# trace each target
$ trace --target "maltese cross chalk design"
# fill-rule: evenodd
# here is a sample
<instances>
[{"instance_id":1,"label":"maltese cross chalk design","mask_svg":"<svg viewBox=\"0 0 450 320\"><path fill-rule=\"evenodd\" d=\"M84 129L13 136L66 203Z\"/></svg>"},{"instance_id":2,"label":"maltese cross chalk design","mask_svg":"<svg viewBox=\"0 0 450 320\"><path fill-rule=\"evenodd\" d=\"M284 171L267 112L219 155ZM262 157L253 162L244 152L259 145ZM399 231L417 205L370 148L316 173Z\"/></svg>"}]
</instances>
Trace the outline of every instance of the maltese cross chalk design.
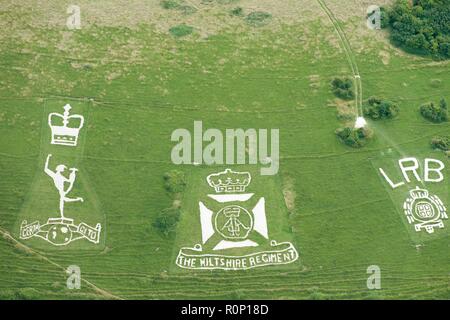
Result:
<instances>
[{"instance_id":1,"label":"maltese cross chalk design","mask_svg":"<svg viewBox=\"0 0 450 320\"><path fill-rule=\"evenodd\" d=\"M206 195L214 203L208 204L204 201L198 201L201 230L201 244L197 244L193 247L184 247L180 249L176 261L177 266L186 269L203 269L242 270L271 265L282 265L292 263L298 259L298 252L290 242L278 242L270 239L267 221L265 201L264 197L256 198L253 193L244 193L251 181L251 176L249 172L236 172L229 169L225 171L209 175L206 180L209 186L213 188L216 193ZM254 200L252 206L247 202Z\"/></svg>"}]
</instances>

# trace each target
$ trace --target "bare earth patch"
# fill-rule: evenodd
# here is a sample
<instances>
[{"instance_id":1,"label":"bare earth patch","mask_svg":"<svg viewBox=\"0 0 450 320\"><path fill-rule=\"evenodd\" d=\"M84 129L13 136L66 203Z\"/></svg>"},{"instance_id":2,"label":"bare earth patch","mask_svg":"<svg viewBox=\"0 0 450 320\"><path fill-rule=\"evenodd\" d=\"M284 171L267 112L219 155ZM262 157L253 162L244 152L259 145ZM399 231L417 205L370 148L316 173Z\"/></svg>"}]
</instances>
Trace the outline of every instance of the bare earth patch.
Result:
<instances>
[{"instance_id":1,"label":"bare earth patch","mask_svg":"<svg viewBox=\"0 0 450 320\"><path fill-rule=\"evenodd\" d=\"M296 193L294 189L294 181L292 177L286 176L288 177L284 177L283 182L283 193L284 199L287 209L291 212L295 209L295 205Z\"/></svg>"},{"instance_id":2,"label":"bare earth patch","mask_svg":"<svg viewBox=\"0 0 450 320\"><path fill-rule=\"evenodd\" d=\"M331 107L336 108L337 112L337 116L339 120L346 121L353 121L356 117L356 110L354 106L354 102L352 101L347 101L337 98L333 99L335 100L329 102L328 106Z\"/></svg>"},{"instance_id":3,"label":"bare earth patch","mask_svg":"<svg viewBox=\"0 0 450 320\"><path fill-rule=\"evenodd\" d=\"M390 53L387 51L381 50L379 53L379 55L384 65L388 65L390 61Z\"/></svg>"}]
</instances>

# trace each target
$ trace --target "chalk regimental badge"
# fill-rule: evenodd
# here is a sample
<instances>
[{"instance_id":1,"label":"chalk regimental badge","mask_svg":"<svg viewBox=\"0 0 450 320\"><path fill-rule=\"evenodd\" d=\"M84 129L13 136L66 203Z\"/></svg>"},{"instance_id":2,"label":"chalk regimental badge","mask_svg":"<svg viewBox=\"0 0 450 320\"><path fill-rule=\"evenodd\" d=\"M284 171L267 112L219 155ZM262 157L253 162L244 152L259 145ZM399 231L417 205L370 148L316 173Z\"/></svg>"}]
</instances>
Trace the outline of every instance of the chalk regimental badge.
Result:
<instances>
[{"instance_id":1,"label":"chalk regimental badge","mask_svg":"<svg viewBox=\"0 0 450 320\"><path fill-rule=\"evenodd\" d=\"M48 124L51 129L51 144L58 145L73 146L77 145L78 138L80 131L83 126L84 122L84 117L80 115L70 115L71 106L67 103L64 107L64 114L54 113L50 113L48 117Z\"/></svg>"},{"instance_id":2,"label":"chalk regimental badge","mask_svg":"<svg viewBox=\"0 0 450 320\"><path fill-rule=\"evenodd\" d=\"M207 200L199 202L199 214L201 229L201 244L197 244L193 247L184 247L179 251L176 262L179 267L189 269L207 269L240 270L272 265L281 265L291 263L298 259L298 252L290 242L280 242L270 239L267 223L264 197L254 197L254 193L244 193L251 181L251 175L247 172L235 172L227 168L225 171L209 175L206 180L209 185L214 189L215 194L208 194Z\"/></svg>"},{"instance_id":3,"label":"chalk regimental badge","mask_svg":"<svg viewBox=\"0 0 450 320\"><path fill-rule=\"evenodd\" d=\"M444 228L444 219L448 219L445 206L438 196L429 194L428 190L423 189L416 187L417 188L410 191L410 197L404 202L404 211L409 223L414 225L415 230L418 232L424 229L428 233L434 233L434 228Z\"/></svg>"},{"instance_id":4,"label":"chalk regimental badge","mask_svg":"<svg viewBox=\"0 0 450 320\"><path fill-rule=\"evenodd\" d=\"M99 243L101 228L101 224L97 223L95 227L90 226L82 222L75 226L73 219L65 217L64 212L65 202L83 202L83 198L80 197L72 198L68 196L73 187L76 177L77 168L70 168L68 178L64 173L67 169L65 165L61 164L57 165L54 172L49 167L49 162L52 155L48 155L45 165L44 171L52 180L59 194L60 199L59 204L59 217L55 218L49 218L42 226L38 220L28 224L27 220L22 221L20 229L20 238L25 240L34 237L40 238L56 246L64 246L78 239L84 239L95 244Z\"/></svg>"}]
</instances>

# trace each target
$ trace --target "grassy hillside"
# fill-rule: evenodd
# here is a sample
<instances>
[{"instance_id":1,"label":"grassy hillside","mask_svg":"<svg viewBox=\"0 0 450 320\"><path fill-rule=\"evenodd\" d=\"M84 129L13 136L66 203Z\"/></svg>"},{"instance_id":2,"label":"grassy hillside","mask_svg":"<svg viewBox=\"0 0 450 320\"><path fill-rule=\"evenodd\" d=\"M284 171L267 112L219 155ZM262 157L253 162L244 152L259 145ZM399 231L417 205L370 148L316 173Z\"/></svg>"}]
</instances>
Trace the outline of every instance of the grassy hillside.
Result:
<instances>
[{"instance_id":1,"label":"grassy hillside","mask_svg":"<svg viewBox=\"0 0 450 320\"><path fill-rule=\"evenodd\" d=\"M450 298L448 265L449 221L440 235L428 241L414 238L376 169L376 162L398 159L388 151L401 155L436 157L446 162L448 179L448 158L430 147L430 139L437 134L449 134L450 124L432 124L421 117L418 109L421 104L444 97L450 99L450 62L408 55L390 45L383 31L365 30L365 8L355 5L360 1L324 1L346 34L362 78L363 97L380 96L397 103L401 111L397 119L369 123L375 134L373 140L363 149L352 149L339 142L333 131L345 123L338 116L344 105L331 94L330 81L336 76L351 76L351 70L336 29L318 1L309 0L302 6L296 1L198 1L187 2L197 10L189 14L163 8L157 0L143 6L137 1L79 2L82 12L82 29L70 31L65 25L67 1L50 1L48 6L28 1L3 1L0 5L1 24L12 26L0 30L0 229L0 297L5 299L80 298L166 299L185 298L295 299ZM191 242L187 243L191 225L185 219L194 215L201 188L196 187L209 173L222 171L226 166L175 166L170 159L172 131L178 128L193 129L193 120L202 120L205 128L280 128L280 171L278 176L261 179L254 190L274 203L270 224L293 242L300 254L299 262L283 267L270 267L244 271L205 271L185 272L175 267L174 256L181 246L195 244L194 228ZM61 148L48 150L47 113L62 107L67 102L82 109L87 121L80 153L69 159L80 171L74 194L87 198L83 207L89 214L75 212L80 204L70 204L72 213L92 224L102 221L103 232L100 244L76 243L69 248L55 248L39 240L19 240L19 226L25 217L46 219L48 210L57 204L54 188L42 169L46 154L60 152ZM182 214L176 235L164 237L152 226L156 216L174 202L163 187L163 173L173 169L184 171L188 179L181 205ZM67 290L65 268L73 264L80 266L84 281L81 290ZM368 265L379 265L382 272L382 291L368 291L366 285ZM255 27L245 16L256 11L269 12L272 17L266 25ZM193 34L177 38L168 29L183 23L193 27ZM245 11L243 17L230 15L229 11L239 6ZM447 204L450 199L448 189L438 190ZM257 171L256 166L233 166L233 169ZM344 10L353 6L359 10Z\"/></svg>"}]
</instances>

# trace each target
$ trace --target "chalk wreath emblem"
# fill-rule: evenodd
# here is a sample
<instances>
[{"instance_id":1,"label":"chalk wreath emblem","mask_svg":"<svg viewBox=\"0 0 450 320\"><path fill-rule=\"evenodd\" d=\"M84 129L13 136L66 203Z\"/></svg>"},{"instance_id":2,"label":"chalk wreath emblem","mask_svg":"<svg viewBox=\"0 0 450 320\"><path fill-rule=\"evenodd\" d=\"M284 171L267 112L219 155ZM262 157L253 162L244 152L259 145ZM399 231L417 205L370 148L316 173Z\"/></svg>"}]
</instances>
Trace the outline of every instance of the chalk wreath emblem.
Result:
<instances>
[{"instance_id":1,"label":"chalk wreath emblem","mask_svg":"<svg viewBox=\"0 0 450 320\"><path fill-rule=\"evenodd\" d=\"M279 242L269 239L265 207L265 198L253 198L254 193L245 193L245 189L251 183L251 176L249 172L235 172L227 168L225 171L209 175L206 180L216 193L207 195L214 203L208 207L203 201L199 202L202 244L197 244L193 247L185 247L181 248L176 259L176 263L179 267L187 269L203 269L242 270L271 265L280 265L292 263L298 259L298 252L290 242ZM256 200L256 204L249 208L246 203ZM266 249L254 249L268 243Z\"/></svg>"},{"instance_id":2,"label":"chalk wreath emblem","mask_svg":"<svg viewBox=\"0 0 450 320\"><path fill-rule=\"evenodd\" d=\"M445 206L438 196L429 194L428 190L423 189L416 187L417 188L410 191L410 196L404 203L404 211L409 223L414 225L416 231L419 232L424 228L428 234L434 233L434 228L444 228L444 219L448 219Z\"/></svg>"}]
</instances>

